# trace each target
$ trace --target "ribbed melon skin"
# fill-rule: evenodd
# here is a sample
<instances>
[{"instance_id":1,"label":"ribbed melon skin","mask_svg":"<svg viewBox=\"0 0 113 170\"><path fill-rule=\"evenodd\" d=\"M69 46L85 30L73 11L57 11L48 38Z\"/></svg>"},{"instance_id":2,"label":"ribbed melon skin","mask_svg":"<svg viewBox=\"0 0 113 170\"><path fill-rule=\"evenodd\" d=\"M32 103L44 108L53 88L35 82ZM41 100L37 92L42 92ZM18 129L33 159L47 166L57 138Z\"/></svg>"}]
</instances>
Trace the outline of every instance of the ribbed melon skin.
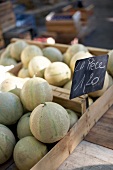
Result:
<instances>
[{"instance_id":1,"label":"ribbed melon skin","mask_svg":"<svg viewBox=\"0 0 113 170\"><path fill-rule=\"evenodd\" d=\"M22 60L20 58L21 54L24 49L28 44L24 41L22 40L18 40L20 41L16 41L16 42L12 44L10 51L12 59L13 58L17 61L18 61Z\"/></svg>"},{"instance_id":2,"label":"ribbed melon skin","mask_svg":"<svg viewBox=\"0 0 113 170\"><path fill-rule=\"evenodd\" d=\"M11 156L13 152L14 147L16 143L15 138L11 130L7 127L1 124L0 125L0 164L2 164L6 162Z\"/></svg>"},{"instance_id":3,"label":"ribbed melon skin","mask_svg":"<svg viewBox=\"0 0 113 170\"><path fill-rule=\"evenodd\" d=\"M16 145L14 149L14 151L13 158L14 156L14 161L16 165L19 170L29 170L41 159L42 159L43 155L44 157L47 152L48 152L47 147L46 145L42 143L37 140L32 136L29 136L25 137L19 140Z\"/></svg>"},{"instance_id":4,"label":"ribbed melon skin","mask_svg":"<svg viewBox=\"0 0 113 170\"><path fill-rule=\"evenodd\" d=\"M29 79L23 86L21 90L20 97L22 102L24 106L28 111L32 111L35 107L42 103L49 101L52 101L53 99L53 95L52 90L50 86L47 81L42 78L36 77L32 77L34 78Z\"/></svg>"},{"instance_id":5,"label":"ribbed melon skin","mask_svg":"<svg viewBox=\"0 0 113 170\"><path fill-rule=\"evenodd\" d=\"M69 129L70 123L70 119L68 114L66 110L60 105L56 103L52 102L46 102L43 104L41 104L35 108L31 114L30 119L30 128L32 133L35 137L36 138L40 141L44 143L53 143L60 140L61 139L66 135Z\"/></svg>"},{"instance_id":6,"label":"ribbed melon skin","mask_svg":"<svg viewBox=\"0 0 113 170\"><path fill-rule=\"evenodd\" d=\"M10 92L1 92L0 95L0 123L6 125L11 125L17 122L20 117L22 116L23 112L23 107L20 100L18 96Z\"/></svg>"},{"instance_id":7,"label":"ribbed melon skin","mask_svg":"<svg viewBox=\"0 0 113 170\"><path fill-rule=\"evenodd\" d=\"M32 136L32 134L30 128L29 121L31 112L24 114L20 119L18 122L17 127L17 135L19 139L20 139L27 136Z\"/></svg>"}]
</instances>

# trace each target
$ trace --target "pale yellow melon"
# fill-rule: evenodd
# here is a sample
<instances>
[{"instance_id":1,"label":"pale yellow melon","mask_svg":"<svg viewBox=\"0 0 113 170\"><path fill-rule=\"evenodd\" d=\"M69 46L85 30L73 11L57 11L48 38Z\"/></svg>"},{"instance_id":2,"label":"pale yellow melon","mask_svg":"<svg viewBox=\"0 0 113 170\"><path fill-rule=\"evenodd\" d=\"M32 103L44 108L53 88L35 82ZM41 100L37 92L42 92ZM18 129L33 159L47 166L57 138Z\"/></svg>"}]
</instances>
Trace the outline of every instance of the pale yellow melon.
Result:
<instances>
[{"instance_id":1,"label":"pale yellow melon","mask_svg":"<svg viewBox=\"0 0 113 170\"><path fill-rule=\"evenodd\" d=\"M90 52L85 52L81 51L83 52L79 52L74 55L71 59L70 63L70 67L72 71L73 73L74 71L75 65L77 60L83 59L87 58L92 57L92 54L88 53Z\"/></svg>"},{"instance_id":2,"label":"pale yellow melon","mask_svg":"<svg viewBox=\"0 0 113 170\"><path fill-rule=\"evenodd\" d=\"M21 89L22 88L24 84L28 79L24 79L17 77L12 77L14 76L10 77L4 80L0 85L0 90L4 92L9 91L13 89L17 88Z\"/></svg>"},{"instance_id":3,"label":"pale yellow melon","mask_svg":"<svg viewBox=\"0 0 113 170\"><path fill-rule=\"evenodd\" d=\"M113 85L113 80L112 76L108 74L109 76L109 87Z\"/></svg>"},{"instance_id":4,"label":"pale yellow melon","mask_svg":"<svg viewBox=\"0 0 113 170\"><path fill-rule=\"evenodd\" d=\"M71 90L72 82L72 80L70 80L62 87L69 90Z\"/></svg>"},{"instance_id":5,"label":"pale yellow melon","mask_svg":"<svg viewBox=\"0 0 113 170\"><path fill-rule=\"evenodd\" d=\"M50 64L49 67L46 68L44 74L45 79L49 82L49 84L57 86L64 86L64 84L66 84L71 78L71 71L69 67L65 63L61 62L54 62Z\"/></svg>"},{"instance_id":6,"label":"pale yellow melon","mask_svg":"<svg viewBox=\"0 0 113 170\"><path fill-rule=\"evenodd\" d=\"M29 62L33 57L38 56L42 56L43 55L42 50L37 46L33 45L29 45L22 51L21 56L21 60L24 66L24 67L28 67Z\"/></svg>"},{"instance_id":7,"label":"pale yellow melon","mask_svg":"<svg viewBox=\"0 0 113 170\"><path fill-rule=\"evenodd\" d=\"M20 94L21 100L24 106L27 110L31 111L37 106L42 103L49 101L52 101L53 100L53 96L52 89L48 82L42 78L38 77L34 77L30 79L23 85L23 86L21 90L21 96Z\"/></svg>"},{"instance_id":8,"label":"pale yellow melon","mask_svg":"<svg viewBox=\"0 0 113 170\"><path fill-rule=\"evenodd\" d=\"M106 70L106 72L104 82L103 88L100 90L98 90L94 92L89 93L89 96L92 97L99 97L108 89L109 85L109 76L107 72Z\"/></svg>"},{"instance_id":9,"label":"pale yellow melon","mask_svg":"<svg viewBox=\"0 0 113 170\"><path fill-rule=\"evenodd\" d=\"M18 73L18 77L23 78L30 77L29 71L28 68L26 68L22 67L19 71Z\"/></svg>"},{"instance_id":10,"label":"pale yellow melon","mask_svg":"<svg viewBox=\"0 0 113 170\"><path fill-rule=\"evenodd\" d=\"M35 74L36 77L42 77L43 79L44 75L44 72L46 68L50 65L51 61L47 58L43 56L35 56L37 57L33 57L30 61L28 67L29 73L32 78Z\"/></svg>"},{"instance_id":11,"label":"pale yellow melon","mask_svg":"<svg viewBox=\"0 0 113 170\"><path fill-rule=\"evenodd\" d=\"M17 61L15 59L11 58L4 58L6 57L0 59L0 64L4 66L8 66L12 65L16 66L17 65Z\"/></svg>"},{"instance_id":12,"label":"pale yellow melon","mask_svg":"<svg viewBox=\"0 0 113 170\"><path fill-rule=\"evenodd\" d=\"M64 55L64 62L68 65L70 65L71 58L77 53L80 51L86 52L89 50L82 44L74 44L70 46L69 47L66 51Z\"/></svg>"},{"instance_id":13,"label":"pale yellow melon","mask_svg":"<svg viewBox=\"0 0 113 170\"><path fill-rule=\"evenodd\" d=\"M107 70L109 74L113 77L113 50L110 50L110 52L108 54L109 57L108 58Z\"/></svg>"},{"instance_id":14,"label":"pale yellow melon","mask_svg":"<svg viewBox=\"0 0 113 170\"><path fill-rule=\"evenodd\" d=\"M47 146L44 144L35 139L33 136L29 136L25 137L19 140L15 146L13 155L14 161L16 165L19 170L29 170L39 161L44 157L42 156L45 156L48 151Z\"/></svg>"},{"instance_id":15,"label":"pale yellow melon","mask_svg":"<svg viewBox=\"0 0 113 170\"><path fill-rule=\"evenodd\" d=\"M66 135L69 129L70 123L70 119L68 114L65 108L64 108L60 105L56 103L52 102L46 102L43 104L41 104L36 107L32 112L30 118L30 128L32 133L35 137L36 138L40 141L44 143L53 143L60 140L61 139Z\"/></svg>"}]
</instances>

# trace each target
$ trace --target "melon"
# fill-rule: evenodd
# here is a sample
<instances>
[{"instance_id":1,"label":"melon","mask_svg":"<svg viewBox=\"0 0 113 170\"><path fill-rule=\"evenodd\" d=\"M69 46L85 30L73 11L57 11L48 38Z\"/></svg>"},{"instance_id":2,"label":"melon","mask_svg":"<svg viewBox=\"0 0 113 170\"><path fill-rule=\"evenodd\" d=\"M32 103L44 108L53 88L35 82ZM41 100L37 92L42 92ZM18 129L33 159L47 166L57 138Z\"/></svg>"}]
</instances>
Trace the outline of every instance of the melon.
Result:
<instances>
[{"instance_id":1,"label":"melon","mask_svg":"<svg viewBox=\"0 0 113 170\"><path fill-rule=\"evenodd\" d=\"M10 54L11 47L13 43L11 44L9 44L5 49L1 55L1 58L11 58L11 52Z\"/></svg>"},{"instance_id":2,"label":"melon","mask_svg":"<svg viewBox=\"0 0 113 170\"><path fill-rule=\"evenodd\" d=\"M19 71L18 73L18 77L23 78L30 77L29 71L28 68L26 68L22 67Z\"/></svg>"},{"instance_id":3,"label":"melon","mask_svg":"<svg viewBox=\"0 0 113 170\"><path fill-rule=\"evenodd\" d=\"M113 50L109 50L111 51L108 53L109 58L108 59L107 70L109 74L113 77Z\"/></svg>"},{"instance_id":4,"label":"melon","mask_svg":"<svg viewBox=\"0 0 113 170\"><path fill-rule=\"evenodd\" d=\"M17 127L17 135L19 139L23 138L27 136L32 136L32 134L30 128L29 121L31 112L24 114L20 119L18 122Z\"/></svg>"},{"instance_id":5,"label":"melon","mask_svg":"<svg viewBox=\"0 0 113 170\"><path fill-rule=\"evenodd\" d=\"M70 65L71 71L74 72L75 65L77 60L88 58L94 56L88 52L84 52L82 51L77 53L71 58Z\"/></svg>"},{"instance_id":6,"label":"melon","mask_svg":"<svg viewBox=\"0 0 113 170\"><path fill-rule=\"evenodd\" d=\"M51 62L62 61L63 61L63 56L60 50L55 47L47 47L43 48L43 55L48 58Z\"/></svg>"},{"instance_id":7,"label":"melon","mask_svg":"<svg viewBox=\"0 0 113 170\"><path fill-rule=\"evenodd\" d=\"M20 95L21 89L16 86L17 87L8 91L16 95L20 98Z\"/></svg>"},{"instance_id":8,"label":"melon","mask_svg":"<svg viewBox=\"0 0 113 170\"><path fill-rule=\"evenodd\" d=\"M44 72L46 68L50 65L51 61L47 58L43 56L37 56L33 58L32 58L29 63L28 68L30 76L33 77L35 75L37 77L42 77L43 79L44 75Z\"/></svg>"},{"instance_id":9,"label":"melon","mask_svg":"<svg viewBox=\"0 0 113 170\"><path fill-rule=\"evenodd\" d=\"M56 103L52 102L46 102L43 104L41 104L36 107L32 112L30 118L30 128L32 133L35 137L36 138L40 141L44 143L53 143L60 140L61 139L66 135L69 129L70 123L70 119L68 114L65 108L64 108L60 105Z\"/></svg>"},{"instance_id":10,"label":"melon","mask_svg":"<svg viewBox=\"0 0 113 170\"><path fill-rule=\"evenodd\" d=\"M0 95L0 123L6 125L10 125L14 124L19 120L23 113L23 108L20 100L18 96L10 92L1 92Z\"/></svg>"},{"instance_id":11,"label":"melon","mask_svg":"<svg viewBox=\"0 0 113 170\"><path fill-rule=\"evenodd\" d=\"M14 147L15 147L16 141L14 136L12 132L9 128L2 124L0 124L0 164L3 164L4 163L12 156Z\"/></svg>"},{"instance_id":12,"label":"melon","mask_svg":"<svg viewBox=\"0 0 113 170\"><path fill-rule=\"evenodd\" d=\"M109 87L113 85L113 80L112 76L108 74L109 78Z\"/></svg>"},{"instance_id":13,"label":"melon","mask_svg":"<svg viewBox=\"0 0 113 170\"><path fill-rule=\"evenodd\" d=\"M44 77L49 83L49 84L57 86L64 86L64 84L66 84L71 78L71 71L69 67L65 63L61 62L54 62L50 64L49 67L46 68L44 73Z\"/></svg>"},{"instance_id":14,"label":"melon","mask_svg":"<svg viewBox=\"0 0 113 170\"><path fill-rule=\"evenodd\" d=\"M6 57L0 59L0 64L4 66L8 66L12 65L16 66L17 64L16 60L12 58L4 58Z\"/></svg>"},{"instance_id":15,"label":"melon","mask_svg":"<svg viewBox=\"0 0 113 170\"><path fill-rule=\"evenodd\" d=\"M22 40L19 40L14 43L12 45L10 51L12 59L13 57L16 61L20 61L22 59L20 57L22 52L27 45L27 43L26 42Z\"/></svg>"},{"instance_id":16,"label":"melon","mask_svg":"<svg viewBox=\"0 0 113 170\"><path fill-rule=\"evenodd\" d=\"M4 92L6 92L16 88L20 88L21 89L24 83L24 82L25 81L20 78L14 77L10 77L6 79L0 84L0 90Z\"/></svg>"},{"instance_id":17,"label":"melon","mask_svg":"<svg viewBox=\"0 0 113 170\"><path fill-rule=\"evenodd\" d=\"M92 98L88 96L89 107L91 104L93 104L93 99Z\"/></svg>"},{"instance_id":18,"label":"melon","mask_svg":"<svg viewBox=\"0 0 113 170\"><path fill-rule=\"evenodd\" d=\"M42 56L43 55L42 50L37 46L33 45L29 45L22 51L21 56L21 60L25 68L26 67L27 69L30 60L34 57L37 56Z\"/></svg>"},{"instance_id":19,"label":"melon","mask_svg":"<svg viewBox=\"0 0 113 170\"><path fill-rule=\"evenodd\" d=\"M98 90L94 92L89 93L89 96L92 97L99 97L108 89L109 85L109 76L107 72L106 70L106 72L103 86L101 90Z\"/></svg>"},{"instance_id":20,"label":"melon","mask_svg":"<svg viewBox=\"0 0 113 170\"><path fill-rule=\"evenodd\" d=\"M74 44L70 46L69 46L64 55L64 62L68 65L70 65L71 58L77 53L81 51L86 52L88 52L88 50L84 45L80 44Z\"/></svg>"},{"instance_id":21,"label":"melon","mask_svg":"<svg viewBox=\"0 0 113 170\"><path fill-rule=\"evenodd\" d=\"M14 161L16 165L19 170L29 170L39 161L47 154L48 150L47 151L47 146L44 144L35 139L33 136L28 136L26 137L25 137L19 140L16 145L14 149L14 151L13 155Z\"/></svg>"},{"instance_id":22,"label":"melon","mask_svg":"<svg viewBox=\"0 0 113 170\"><path fill-rule=\"evenodd\" d=\"M35 107L44 102L51 101L53 100L53 96L52 89L48 82L42 78L38 77L34 77L30 79L23 85L23 86L21 90L21 96L20 94L21 100L24 106L27 110L32 111Z\"/></svg>"},{"instance_id":23,"label":"melon","mask_svg":"<svg viewBox=\"0 0 113 170\"><path fill-rule=\"evenodd\" d=\"M70 80L62 87L65 89L71 90L72 82L72 80Z\"/></svg>"},{"instance_id":24,"label":"melon","mask_svg":"<svg viewBox=\"0 0 113 170\"><path fill-rule=\"evenodd\" d=\"M66 109L67 113L68 112L70 120L70 128L72 128L72 127L78 120L78 113L70 109Z\"/></svg>"}]
</instances>

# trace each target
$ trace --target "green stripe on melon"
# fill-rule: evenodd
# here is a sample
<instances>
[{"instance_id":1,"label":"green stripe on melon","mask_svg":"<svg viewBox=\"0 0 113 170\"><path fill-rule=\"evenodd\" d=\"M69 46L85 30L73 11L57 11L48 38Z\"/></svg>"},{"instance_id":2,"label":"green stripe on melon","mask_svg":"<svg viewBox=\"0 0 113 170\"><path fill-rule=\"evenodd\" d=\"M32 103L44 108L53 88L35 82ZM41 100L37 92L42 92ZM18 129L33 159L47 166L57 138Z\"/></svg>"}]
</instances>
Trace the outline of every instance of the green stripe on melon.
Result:
<instances>
[{"instance_id":1,"label":"green stripe on melon","mask_svg":"<svg viewBox=\"0 0 113 170\"><path fill-rule=\"evenodd\" d=\"M13 134L9 128L1 124L0 125L0 164L2 164L6 162L11 156L13 152L14 147L16 143L15 138Z\"/></svg>"},{"instance_id":2,"label":"green stripe on melon","mask_svg":"<svg viewBox=\"0 0 113 170\"><path fill-rule=\"evenodd\" d=\"M31 112L24 114L20 119L18 122L17 127L17 135L19 139L20 139L27 136L32 136L32 134L30 128L29 121Z\"/></svg>"},{"instance_id":3,"label":"green stripe on melon","mask_svg":"<svg viewBox=\"0 0 113 170\"><path fill-rule=\"evenodd\" d=\"M40 141L44 143L53 143L60 140L61 139L66 135L69 129L70 123L70 119L68 114L66 110L60 105L56 103L52 102L46 102L43 104L41 104L34 109L31 114L30 119L30 128L32 133L35 137L36 138Z\"/></svg>"}]
</instances>

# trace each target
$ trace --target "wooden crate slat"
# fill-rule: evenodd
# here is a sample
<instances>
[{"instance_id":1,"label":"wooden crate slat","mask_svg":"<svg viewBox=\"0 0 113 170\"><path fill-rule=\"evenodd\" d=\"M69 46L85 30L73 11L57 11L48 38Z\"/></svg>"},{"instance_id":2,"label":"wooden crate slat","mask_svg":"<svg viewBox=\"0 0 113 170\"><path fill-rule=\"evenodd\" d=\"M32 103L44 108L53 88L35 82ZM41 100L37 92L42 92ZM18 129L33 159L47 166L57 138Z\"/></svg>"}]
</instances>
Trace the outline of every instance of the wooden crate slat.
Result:
<instances>
[{"instance_id":1,"label":"wooden crate slat","mask_svg":"<svg viewBox=\"0 0 113 170\"><path fill-rule=\"evenodd\" d=\"M24 40L29 44L31 44L39 46L41 48L47 47L50 46L58 48L62 53L66 52L67 48L71 45L61 44L57 44L59 43L55 44L53 44L41 43L36 41L28 40ZM94 55L99 55L106 54L111 50L99 48L94 47L90 47L88 46L87 48L89 51L90 52ZM17 38L12 38L11 42L14 42L20 40Z\"/></svg>"}]
</instances>

